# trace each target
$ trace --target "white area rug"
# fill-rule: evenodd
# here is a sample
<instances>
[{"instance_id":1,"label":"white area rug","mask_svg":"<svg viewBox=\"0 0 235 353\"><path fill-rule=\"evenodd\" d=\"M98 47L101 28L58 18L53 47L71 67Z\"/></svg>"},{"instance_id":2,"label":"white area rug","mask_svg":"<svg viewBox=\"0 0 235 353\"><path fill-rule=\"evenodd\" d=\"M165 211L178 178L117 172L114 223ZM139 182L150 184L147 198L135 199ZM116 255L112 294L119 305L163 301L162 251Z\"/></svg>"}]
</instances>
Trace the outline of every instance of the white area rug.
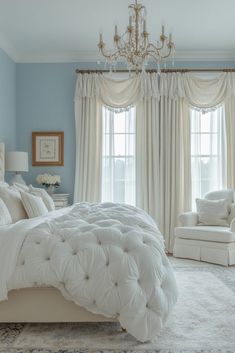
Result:
<instances>
[{"instance_id":1,"label":"white area rug","mask_svg":"<svg viewBox=\"0 0 235 353\"><path fill-rule=\"evenodd\" d=\"M49 353L102 352L136 352L177 353L181 352L188 353L235 353L235 268L225 268L216 266L198 267L181 267L175 268L175 274L177 279L179 291L179 299L174 311L168 321L160 336L153 341L146 344L140 344L128 334L121 331L119 324L112 323L96 324L38 324L0 325L0 352L37 353Z\"/></svg>"}]
</instances>

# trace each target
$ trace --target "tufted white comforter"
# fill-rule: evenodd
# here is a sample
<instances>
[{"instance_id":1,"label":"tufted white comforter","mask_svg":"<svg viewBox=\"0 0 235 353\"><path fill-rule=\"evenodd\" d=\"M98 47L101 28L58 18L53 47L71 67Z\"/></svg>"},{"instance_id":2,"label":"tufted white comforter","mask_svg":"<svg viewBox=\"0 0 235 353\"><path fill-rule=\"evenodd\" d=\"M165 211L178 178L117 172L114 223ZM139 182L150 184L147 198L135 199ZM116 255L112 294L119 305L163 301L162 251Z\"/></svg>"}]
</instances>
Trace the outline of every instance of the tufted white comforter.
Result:
<instances>
[{"instance_id":1,"label":"tufted white comforter","mask_svg":"<svg viewBox=\"0 0 235 353\"><path fill-rule=\"evenodd\" d=\"M96 204L80 203L62 212L52 212L50 216L19 222L8 233L9 242L0 231L0 301L5 299L7 291L11 289L36 286L53 286L59 289L65 297L84 307L93 313L102 314L108 317L116 317L127 331L141 341L150 340L158 334L176 301L177 293L175 280L167 258L164 252L164 246L163 239L156 225L150 217L143 211L130 206L110 203ZM15 261L9 261L9 250L11 255L15 252ZM6 253L8 246L8 255L1 252L2 246ZM5 272L1 270L4 261Z\"/></svg>"}]
</instances>

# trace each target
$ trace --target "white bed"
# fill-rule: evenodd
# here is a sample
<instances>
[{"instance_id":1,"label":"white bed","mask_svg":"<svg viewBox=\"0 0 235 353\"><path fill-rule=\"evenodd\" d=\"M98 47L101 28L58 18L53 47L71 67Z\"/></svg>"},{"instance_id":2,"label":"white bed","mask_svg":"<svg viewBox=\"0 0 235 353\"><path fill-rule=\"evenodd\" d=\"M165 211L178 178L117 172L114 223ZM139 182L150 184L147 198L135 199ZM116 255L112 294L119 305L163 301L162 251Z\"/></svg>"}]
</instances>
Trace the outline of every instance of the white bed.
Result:
<instances>
[{"instance_id":1,"label":"white bed","mask_svg":"<svg viewBox=\"0 0 235 353\"><path fill-rule=\"evenodd\" d=\"M0 322L95 322L114 321L114 319L92 313L70 301L66 300L59 291L58 289L50 287L46 288L29 288L9 291L8 300L0 302ZM0 181L4 181L5 169L5 147L4 143L0 142Z\"/></svg>"},{"instance_id":2,"label":"white bed","mask_svg":"<svg viewBox=\"0 0 235 353\"><path fill-rule=\"evenodd\" d=\"M165 253L163 237L152 218L142 210L129 205L114 203L78 203L64 209L34 214L27 219L25 211L31 207L30 201L25 205L25 196L30 200L37 197L30 195L30 187L28 192L20 192L6 186L1 186L1 196L13 218L17 209L22 209L24 215L10 223L11 219L0 227L0 322L56 322L113 321L117 319L124 328L141 342L153 339L162 329L177 299L177 290L174 275ZM0 149L2 182L4 174L4 145L0 144ZM41 204L43 199L38 198Z\"/></svg>"}]
</instances>

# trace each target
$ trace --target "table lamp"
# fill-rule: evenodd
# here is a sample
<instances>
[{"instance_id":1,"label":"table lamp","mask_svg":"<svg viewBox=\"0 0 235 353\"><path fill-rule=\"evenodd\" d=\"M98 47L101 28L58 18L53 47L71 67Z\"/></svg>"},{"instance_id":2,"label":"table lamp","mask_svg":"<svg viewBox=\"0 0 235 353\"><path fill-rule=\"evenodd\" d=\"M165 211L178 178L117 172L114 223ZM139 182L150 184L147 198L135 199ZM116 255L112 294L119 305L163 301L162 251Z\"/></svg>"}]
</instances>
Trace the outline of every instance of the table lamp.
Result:
<instances>
[{"instance_id":1,"label":"table lamp","mask_svg":"<svg viewBox=\"0 0 235 353\"><path fill-rule=\"evenodd\" d=\"M21 175L21 172L28 172L28 152L15 151L11 151L6 153L6 171L15 173L13 177L10 181L10 184L18 183L22 184L26 184Z\"/></svg>"}]
</instances>

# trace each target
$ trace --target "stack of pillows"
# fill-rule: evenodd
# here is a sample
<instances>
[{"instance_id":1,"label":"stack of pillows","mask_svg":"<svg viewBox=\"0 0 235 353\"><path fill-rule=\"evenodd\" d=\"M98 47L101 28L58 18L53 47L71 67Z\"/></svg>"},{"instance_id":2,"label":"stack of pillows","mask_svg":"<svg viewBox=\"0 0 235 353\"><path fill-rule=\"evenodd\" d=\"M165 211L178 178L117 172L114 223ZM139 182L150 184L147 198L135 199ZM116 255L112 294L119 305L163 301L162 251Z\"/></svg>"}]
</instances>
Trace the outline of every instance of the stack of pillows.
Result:
<instances>
[{"instance_id":1,"label":"stack of pillows","mask_svg":"<svg viewBox=\"0 0 235 353\"><path fill-rule=\"evenodd\" d=\"M6 183L2 182L0 185L0 226L16 222L22 219L31 218L42 216L46 214L50 211L55 210L55 206L53 200L45 190L40 188L36 188L31 185L27 186L22 184L18 184L16 183L10 186Z\"/></svg>"}]
</instances>

